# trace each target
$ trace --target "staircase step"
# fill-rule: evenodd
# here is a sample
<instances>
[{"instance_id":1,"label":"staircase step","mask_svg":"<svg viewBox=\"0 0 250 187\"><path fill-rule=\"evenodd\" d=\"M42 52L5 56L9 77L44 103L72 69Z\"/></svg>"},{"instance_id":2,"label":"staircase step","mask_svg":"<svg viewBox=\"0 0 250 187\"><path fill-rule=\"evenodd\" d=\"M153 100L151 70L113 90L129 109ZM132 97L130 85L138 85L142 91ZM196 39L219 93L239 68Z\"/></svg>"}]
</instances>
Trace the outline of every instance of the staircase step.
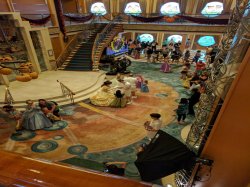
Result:
<instances>
[{"instance_id":1,"label":"staircase step","mask_svg":"<svg viewBox=\"0 0 250 187\"><path fill-rule=\"evenodd\" d=\"M80 90L76 92L75 91L76 95L74 95L74 101L75 103L80 102L96 94L96 92L101 86L102 85L105 78L105 74L102 74L95 83L88 88L83 89L85 90ZM67 97L61 95L59 96L58 96L50 98L45 98L45 99L50 101L52 100L56 102L61 106L70 105L71 103L70 99ZM20 111L24 111L26 109L26 105L25 101L20 102L12 104ZM82 70L85 71L89 71L87 70ZM93 69L89 70L92 71L92 70ZM58 69L60 69L59 67ZM2 102L1 104L3 104Z\"/></svg>"}]
</instances>

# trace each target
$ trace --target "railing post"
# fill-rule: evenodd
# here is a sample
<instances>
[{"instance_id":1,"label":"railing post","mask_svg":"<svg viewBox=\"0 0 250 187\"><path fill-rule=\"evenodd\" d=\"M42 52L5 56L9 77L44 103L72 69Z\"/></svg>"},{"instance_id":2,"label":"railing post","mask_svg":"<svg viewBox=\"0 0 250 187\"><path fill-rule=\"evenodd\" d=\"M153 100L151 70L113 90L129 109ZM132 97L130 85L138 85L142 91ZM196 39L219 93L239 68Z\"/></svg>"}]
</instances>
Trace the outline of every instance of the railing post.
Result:
<instances>
[{"instance_id":1,"label":"railing post","mask_svg":"<svg viewBox=\"0 0 250 187\"><path fill-rule=\"evenodd\" d=\"M58 80L56 81L60 84L61 90L63 94L63 96L66 96L64 97L68 96L69 97L72 104L74 104L74 97L75 93L72 91L62 83Z\"/></svg>"},{"instance_id":2,"label":"railing post","mask_svg":"<svg viewBox=\"0 0 250 187\"><path fill-rule=\"evenodd\" d=\"M9 105L12 105L14 102L14 100L8 88L9 87L6 87L5 96L5 103Z\"/></svg>"}]
</instances>

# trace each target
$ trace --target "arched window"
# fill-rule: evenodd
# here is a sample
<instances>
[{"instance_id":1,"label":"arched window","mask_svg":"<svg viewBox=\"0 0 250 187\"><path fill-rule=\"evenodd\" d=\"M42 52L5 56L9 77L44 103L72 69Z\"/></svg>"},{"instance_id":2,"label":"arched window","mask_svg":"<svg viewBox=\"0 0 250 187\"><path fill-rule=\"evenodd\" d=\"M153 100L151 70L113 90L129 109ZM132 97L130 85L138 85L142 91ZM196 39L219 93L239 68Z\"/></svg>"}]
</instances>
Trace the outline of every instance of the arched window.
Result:
<instances>
[{"instance_id":1,"label":"arched window","mask_svg":"<svg viewBox=\"0 0 250 187\"><path fill-rule=\"evenodd\" d=\"M124 13L127 14L137 15L141 13L142 13L142 11L139 3L137 2L130 2L129 4L128 2L125 8Z\"/></svg>"},{"instance_id":2,"label":"arched window","mask_svg":"<svg viewBox=\"0 0 250 187\"><path fill-rule=\"evenodd\" d=\"M91 11L90 9L91 13L92 13L96 15L97 15L101 16L106 14L107 13L106 9L104 5L104 3L100 2L95 2L97 3L93 3L91 6Z\"/></svg>"},{"instance_id":3,"label":"arched window","mask_svg":"<svg viewBox=\"0 0 250 187\"><path fill-rule=\"evenodd\" d=\"M199 38L197 43L201 46L206 47L214 45L216 43L214 37L212 36L203 36Z\"/></svg>"},{"instance_id":4,"label":"arched window","mask_svg":"<svg viewBox=\"0 0 250 187\"><path fill-rule=\"evenodd\" d=\"M161 14L171 16L173 16L180 13L179 3L174 2L170 2L168 3L164 3L166 4L162 5L160 10Z\"/></svg>"},{"instance_id":5,"label":"arched window","mask_svg":"<svg viewBox=\"0 0 250 187\"><path fill-rule=\"evenodd\" d=\"M149 34L142 34L138 36L137 39L141 42L146 42L144 43L149 42L150 42L150 43L154 41L154 39L153 35Z\"/></svg>"},{"instance_id":6,"label":"arched window","mask_svg":"<svg viewBox=\"0 0 250 187\"><path fill-rule=\"evenodd\" d=\"M201 12L204 16L209 17L215 17L221 14L223 10L223 3L219 2L209 2L209 4L208 2L204 8L203 8Z\"/></svg>"},{"instance_id":7,"label":"arched window","mask_svg":"<svg viewBox=\"0 0 250 187\"><path fill-rule=\"evenodd\" d=\"M164 43L168 44L169 43L171 42L174 43L182 42L182 36L180 35L171 35L171 37L170 35Z\"/></svg>"}]
</instances>

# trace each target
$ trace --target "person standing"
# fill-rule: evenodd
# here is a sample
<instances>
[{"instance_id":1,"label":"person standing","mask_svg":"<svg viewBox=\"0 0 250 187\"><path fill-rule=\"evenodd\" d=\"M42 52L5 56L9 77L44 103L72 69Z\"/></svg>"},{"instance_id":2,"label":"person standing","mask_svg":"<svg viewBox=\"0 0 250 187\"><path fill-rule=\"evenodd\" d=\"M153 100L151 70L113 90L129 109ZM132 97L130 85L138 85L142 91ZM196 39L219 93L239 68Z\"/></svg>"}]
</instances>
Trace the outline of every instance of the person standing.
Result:
<instances>
[{"instance_id":1,"label":"person standing","mask_svg":"<svg viewBox=\"0 0 250 187\"><path fill-rule=\"evenodd\" d=\"M147 62L150 62L150 59L153 52L151 48L151 47L148 46L147 49Z\"/></svg>"},{"instance_id":2,"label":"person standing","mask_svg":"<svg viewBox=\"0 0 250 187\"><path fill-rule=\"evenodd\" d=\"M177 120L179 125L181 123L181 119L183 123L184 122L186 117L186 115L188 112L188 99L185 98L181 98L180 102L178 106L178 109L176 110L177 116Z\"/></svg>"},{"instance_id":3,"label":"person standing","mask_svg":"<svg viewBox=\"0 0 250 187\"><path fill-rule=\"evenodd\" d=\"M135 77L134 78L132 73L131 72L129 76L130 77L124 77L124 81L127 82L129 82L131 85L131 92L132 98L135 97L136 97L136 83L137 79Z\"/></svg>"},{"instance_id":4,"label":"person standing","mask_svg":"<svg viewBox=\"0 0 250 187\"><path fill-rule=\"evenodd\" d=\"M189 49L191 45L191 40L188 38L186 41L185 45L185 49Z\"/></svg>"},{"instance_id":5,"label":"person standing","mask_svg":"<svg viewBox=\"0 0 250 187\"><path fill-rule=\"evenodd\" d=\"M161 116L159 113L152 113L150 114L151 120L152 121L147 121L144 123L144 127L147 133L147 138L148 136L149 140L153 139L154 137L160 129L162 125Z\"/></svg>"},{"instance_id":6,"label":"person standing","mask_svg":"<svg viewBox=\"0 0 250 187\"><path fill-rule=\"evenodd\" d=\"M195 104L197 104L199 101L201 93L200 93L198 89L193 89L193 91L192 89L193 93L191 97L189 98L189 102L188 113L189 115L193 115L193 116L195 115L194 108L193 108Z\"/></svg>"},{"instance_id":7,"label":"person standing","mask_svg":"<svg viewBox=\"0 0 250 187\"><path fill-rule=\"evenodd\" d=\"M155 52L158 44L156 41L153 41L151 45L152 47L153 52Z\"/></svg>"}]
</instances>

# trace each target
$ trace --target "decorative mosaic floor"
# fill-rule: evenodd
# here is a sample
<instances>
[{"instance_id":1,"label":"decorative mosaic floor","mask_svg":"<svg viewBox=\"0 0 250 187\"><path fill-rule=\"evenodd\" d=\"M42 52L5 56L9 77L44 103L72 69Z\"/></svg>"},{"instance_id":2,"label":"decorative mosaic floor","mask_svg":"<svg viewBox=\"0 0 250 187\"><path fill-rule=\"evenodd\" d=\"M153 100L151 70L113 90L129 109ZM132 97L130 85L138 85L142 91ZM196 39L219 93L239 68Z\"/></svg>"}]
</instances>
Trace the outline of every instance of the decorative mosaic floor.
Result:
<instances>
[{"instance_id":1,"label":"decorative mosaic floor","mask_svg":"<svg viewBox=\"0 0 250 187\"><path fill-rule=\"evenodd\" d=\"M135 74L139 74L145 77L149 82L150 93L142 93L138 92L138 98L133 101L133 104L127 106L126 108L118 109L106 107L97 107L92 105L87 101L82 102L73 106L69 106L62 109L63 121L57 122L50 128L33 132L23 130L21 135L16 134L12 134L14 130L14 123L1 114L0 123L0 134L2 138L0 143L0 149L19 153L33 158L66 163L71 165L78 166L100 171L103 171L102 161L125 161L129 163L126 169L126 176L135 179L139 179L139 175L133 163L136 158L136 150L139 145L148 141L145 137L146 133L143 126L144 122L149 119L149 114L153 112L161 113L164 125L163 130L181 141L181 131L185 125L177 125L174 109L175 110L181 97L188 97L189 92L182 87L179 77L181 67L177 65L171 65L173 73L163 73L159 71L161 64L152 64L141 62L135 62L129 69ZM189 124L193 120L188 118L186 123Z\"/></svg>"}]
</instances>

